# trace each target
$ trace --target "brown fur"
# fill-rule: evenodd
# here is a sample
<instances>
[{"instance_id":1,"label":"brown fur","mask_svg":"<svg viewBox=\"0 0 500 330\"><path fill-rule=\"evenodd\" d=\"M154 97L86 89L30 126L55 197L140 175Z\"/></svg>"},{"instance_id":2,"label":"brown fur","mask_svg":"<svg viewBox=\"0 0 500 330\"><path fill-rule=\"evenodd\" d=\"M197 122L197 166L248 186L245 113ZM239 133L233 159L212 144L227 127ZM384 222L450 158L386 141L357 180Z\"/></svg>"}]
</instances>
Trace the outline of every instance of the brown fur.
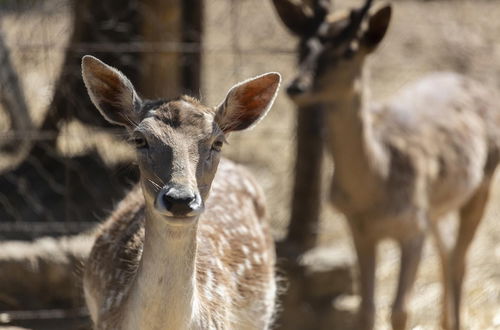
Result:
<instances>
[{"instance_id":1,"label":"brown fur","mask_svg":"<svg viewBox=\"0 0 500 330\"><path fill-rule=\"evenodd\" d=\"M249 127L265 115L273 101L280 83L280 74L269 73L235 85L219 107L209 108L193 98L184 96L171 101L142 101L136 94L131 83L117 70L87 55L82 62L83 77L92 100L106 118L127 128L137 149L137 159L141 174L140 184L132 190L103 225L93 248L85 271L84 282L86 300L96 329L266 329L270 327L273 315L276 286L274 275L275 256L273 242L265 217L265 206L263 193L244 169L219 156L225 137L229 132ZM114 100L120 100L119 108Z\"/></svg>"},{"instance_id":2,"label":"brown fur","mask_svg":"<svg viewBox=\"0 0 500 330\"><path fill-rule=\"evenodd\" d=\"M268 225L264 220L265 206L262 192L245 170L229 161L223 159L213 183L211 194L207 201L206 211L200 219L197 237L199 253L196 260L196 274L198 289L201 293L203 309L198 329L217 328L243 329L248 328L262 328L262 316L270 314L268 293L262 288L263 282L274 281L274 267L275 259L274 250L267 248L273 244ZM100 229L85 270L86 295L92 295L94 300L99 302L97 309L99 314L93 317L101 329L117 329L121 327L123 302L139 266L143 247L145 223L144 200L140 186L136 185ZM238 319L227 321L226 309L221 311L220 301L230 299L230 303L235 310L249 311L242 323ZM207 287L207 271L212 274L212 286ZM227 290L223 296L219 290L222 285L214 283L223 283ZM218 261L224 266L221 270L213 261Z\"/></svg>"}]
</instances>

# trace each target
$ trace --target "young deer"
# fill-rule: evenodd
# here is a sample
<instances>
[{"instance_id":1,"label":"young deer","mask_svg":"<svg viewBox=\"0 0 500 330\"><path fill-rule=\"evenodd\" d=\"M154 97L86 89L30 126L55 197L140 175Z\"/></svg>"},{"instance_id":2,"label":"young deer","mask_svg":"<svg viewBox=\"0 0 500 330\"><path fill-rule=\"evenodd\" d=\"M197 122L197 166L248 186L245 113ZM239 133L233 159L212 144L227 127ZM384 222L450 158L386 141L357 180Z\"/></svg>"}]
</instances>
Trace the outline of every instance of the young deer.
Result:
<instances>
[{"instance_id":1,"label":"young deer","mask_svg":"<svg viewBox=\"0 0 500 330\"><path fill-rule=\"evenodd\" d=\"M404 329L407 322L407 303L414 283L426 232L430 231L434 234L442 264L444 293L444 306L442 324L445 329L459 329L461 290L464 276L466 254L482 216L487 201L493 173L499 161L500 143L500 113L498 106L500 99L497 94L462 76L450 73L436 73L416 82L401 91L389 102L376 105L368 102L366 88L363 84L364 59L374 51L385 35L391 16L391 7L386 5L368 14L372 1L368 0L361 8L353 10L348 14L327 17L315 33L304 40L307 51L303 54L298 75L287 89L289 96L299 105L322 105L327 113L327 144L335 163L335 171L331 184L331 203L347 217L358 257L361 298L359 329L373 329L375 311L374 296L376 257L376 246L381 239L390 238L398 242L401 249L399 282L393 306L391 320L393 329ZM448 250L436 222L451 211L458 211L460 216L458 235L453 248Z\"/></svg>"},{"instance_id":2,"label":"young deer","mask_svg":"<svg viewBox=\"0 0 500 330\"><path fill-rule=\"evenodd\" d=\"M140 99L129 80L117 70L90 56L84 56L82 63L83 78L92 101L106 119L127 128L137 151L137 159L141 175L140 183L128 194L101 228L87 263L84 276L84 289L86 301L97 329L269 329L272 320L276 288L274 271L275 259L273 241L265 218L265 209L263 193L250 175L242 168L220 157L220 151L228 133L248 128L261 119L270 108L275 98L281 79L278 73L268 73L235 85L228 93L224 101L216 108L208 107L185 95L173 100L144 101Z\"/></svg>"}]
</instances>

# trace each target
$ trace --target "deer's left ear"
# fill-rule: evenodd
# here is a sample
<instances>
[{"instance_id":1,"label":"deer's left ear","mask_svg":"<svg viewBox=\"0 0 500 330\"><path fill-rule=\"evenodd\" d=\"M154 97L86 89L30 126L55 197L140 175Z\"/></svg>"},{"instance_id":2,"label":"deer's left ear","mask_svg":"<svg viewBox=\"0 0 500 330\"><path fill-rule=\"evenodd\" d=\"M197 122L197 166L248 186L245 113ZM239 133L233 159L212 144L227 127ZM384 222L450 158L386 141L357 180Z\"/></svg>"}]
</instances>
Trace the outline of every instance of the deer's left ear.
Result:
<instances>
[{"instance_id":1,"label":"deer's left ear","mask_svg":"<svg viewBox=\"0 0 500 330\"><path fill-rule=\"evenodd\" d=\"M140 115L139 111L141 102L132 84L125 75L116 69L104 63L98 59L92 56L87 55L82 58L82 76L89 95L92 101L101 113L109 122L130 128L133 128L140 120Z\"/></svg>"},{"instance_id":2,"label":"deer's left ear","mask_svg":"<svg viewBox=\"0 0 500 330\"><path fill-rule=\"evenodd\" d=\"M265 116L271 107L276 97L281 80L280 73L273 72L264 74L237 84L230 89L224 101L217 107L216 111L215 120L224 133L246 129L252 126Z\"/></svg>"}]
</instances>

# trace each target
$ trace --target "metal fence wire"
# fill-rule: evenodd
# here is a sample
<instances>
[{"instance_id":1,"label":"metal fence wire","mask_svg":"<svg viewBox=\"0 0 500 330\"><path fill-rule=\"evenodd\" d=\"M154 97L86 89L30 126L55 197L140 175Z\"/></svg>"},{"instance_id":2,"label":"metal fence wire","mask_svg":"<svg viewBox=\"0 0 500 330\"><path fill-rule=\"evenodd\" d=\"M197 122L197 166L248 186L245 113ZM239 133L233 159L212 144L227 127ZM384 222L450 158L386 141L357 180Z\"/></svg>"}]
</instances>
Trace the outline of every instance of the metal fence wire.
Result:
<instances>
[{"instance_id":1,"label":"metal fence wire","mask_svg":"<svg viewBox=\"0 0 500 330\"><path fill-rule=\"evenodd\" d=\"M269 71L280 71L286 83L293 76L296 68L296 39L282 26L270 0L187 0L183 1L135 0L1 0L0 8L0 238L23 238L74 233L90 228L105 217L137 178L132 152L124 142L125 132L107 123L90 102L81 80L80 63L82 55L91 54L125 72L144 98L173 97L186 92L201 99L205 104L216 105L235 82ZM498 59L497 24L493 18L499 8L496 1L458 2L442 1L418 1L397 2L394 20L384 43L371 58L371 86L374 97L383 98L394 93L406 83L430 71L445 70L461 72L500 87L500 69L490 65ZM280 94L267 118L252 131L231 136L224 155L250 166L266 192L274 229L283 232L289 217L289 206L294 169L295 109L284 94ZM331 3L335 10L355 5L361 1L337 0Z\"/></svg>"},{"instance_id":2,"label":"metal fence wire","mask_svg":"<svg viewBox=\"0 0 500 330\"><path fill-rule=\"evenodd\" d=\"M80 59L85 54L92 54L125 73L145 98L173 97L185 92L201 98L205 102L215 105L232 83L266 71L277 71L273 64L294 59L294 43L283 46L268 39L284 34L269 3L266 9L267 25L257 31L250 31L244 21L251 21L259 12L246 1L222 0L207 2L202 7L202 1L151 1L125 0L101 1L51 0L37 1L0 1L0 79L1 93L0 147L0 239L28 239L44 235L72 234L88 229L104 218L137 179L138 174L133 163L133 154L125 142L125 132L105 122L90 102L81 80ZM290 112L278 130L266 124L248 139L254 144L264 141L271 145L281 145L289 139L287 129L292 122ZM267 155L259 155L256 160L241 139L234 137L228 152L228 156L264 169ZM272 177L272 169L261 175ZM287 168L278 171L288 172Z\"/></svg>"},{"instance_id":3,"label":"metal fence wire","mask_svg":"<svg viewBox=\"0 0 500 330\"><path fill-rule=\"evenodd\" d=\"M269 71L281 72L285 84L295 75L297 38L291 35L278 18L270 0L0 0L0 240L3 253L9 243L29 245L25 264L31 275L18 276L2 265L2 284L8 283L5 273L29 284L25 287L10 285L15 294L32 289L46 300L48 291L68 297L65 286L50 284L60 280L56 273L40 271L35 265L44 265L33 249L53 256L52 251L64 250L54 242L49 242L53 250L40 249L39 241L49 240L63 242L68 238L33 238L69 235L91 230L109 214L138 178L133 152L126 142L126 131L106 122L91 103L81 79L80 62L83 55L90 54L119 69L131 80L143 98L171 98L187 92L209 105L219 104L232 84ZM500 66L494 64L499 60L500 2L490 0L458 1L394 1L393 20L384 41L367 62L370 69L369 85L374 99L387 99L408 83L425 74L435 71L455 71L500 88ZM284 237L290 216L294 170L297 111L282 91L269 114L254 130L230 136L223 155L249 167L266 193L269 219L276 238ZM491 208L483 223L470 255L467 305L470 329L487 329L500 325L498 304L500 276L498 269L500 232L498 228L498 177L490 201ZM0 292L0 324L12 324L37 329L86 329L89 324L80 294L82 288L77 288L79 303L62 303L59 299L37 301L23 297L16 304L5 291ZM440 310L435 307L440 294L435 285L439 279L437 256L430 250L424 252L419 285L412 300L416 312L414 318L419 326L433 328L438 322ZM337 212L322 206L319 226L314 228L318 256L350 258L352 254L349 230ZM383 286L377 293L377 306L391 306L396 271L391 273L399 259L398 250L384 245L378 281ZM342 319L358 300L342 299L331 301L320 297L321 303L339 310L331 317ZM331 0L334 10L358 5L364 0ZM321 175L325 178L333 172L332 160L325 156ZM80 260L65 260L69 274L80 275L72 265ZM323 180L322 198L326 200L328 180ZM81 282L68 277L66 282L76 286ZM31 242L11 242L6 240L25 240Z\"/></svg>"}]
</instances>

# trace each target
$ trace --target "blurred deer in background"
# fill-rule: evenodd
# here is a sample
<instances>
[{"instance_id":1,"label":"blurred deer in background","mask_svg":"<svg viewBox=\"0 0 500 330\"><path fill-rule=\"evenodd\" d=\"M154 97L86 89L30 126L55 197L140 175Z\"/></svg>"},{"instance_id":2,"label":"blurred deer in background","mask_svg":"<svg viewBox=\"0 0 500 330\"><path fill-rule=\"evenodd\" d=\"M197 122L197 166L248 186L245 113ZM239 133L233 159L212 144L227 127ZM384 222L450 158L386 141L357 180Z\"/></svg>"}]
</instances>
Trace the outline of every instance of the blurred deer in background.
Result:
<instances>
[{"instance_id":1,"label":"blurred deer in background","mask_svg":"<svg viewBox=\"0 0 500 330\"><path fill-rule=\"evenodd\" d=\"M85 56L82 63L83 77L92 101L107 120L126 127L137 150L137 158L141 174L140 184L131 191L101 228L86 266L84 277L84 288L87 305L97 329L266 329L270 327L274 309L276 286L274 272L275 258L273 241L265 217L264 195L252 177L242 168L219 156L227 134L250 127L265 115L274 101L281 79L278 73L268 73L235 85L218 107L212 108L201 104L198 100L185 96L172 100L143 101L138 96L129 80L117 70L90 56Z\"/></svg>"},{"instance_id":2,"label":"blurred deer in background","mask_svg":"<svg viewBox=\"0 0 500 330\"><path fill-rule=\"evenodd\" d=\"M466 254L484 212L494 171L499 161L500 143L500 116L498 95L475 82L454 73L435 73L416 82L402 90L387 103L375 104L370 102L364 80L364 64L366 57L376 49L386 33L391 16L391 8L388 4L370 12L371 0L367 0L363 6L348 13L328 16L315 32L305 40L305 52L302 56L298 75L288 87L287 92L297 105L321 104L327 112L327 144L335 163L335 171L331 184L331 203L347 217L358 257L361 303L359 315L360 329L372 329L374 325L375 304L374 300L376 257L376 246L381 239L392 238L398 242L401 250L399 282L392 310L391 322L394 329L405 329L408 317L407 306L420 260L425 236L429 230L434 234L442 264L444 294L443 299L442 326L446 329L460 329L460 306ZM436 222L451 211L459 211L459 227L454 247L448 248ZM288 11L300 15L300 10Z\"/></svg>"}]
</instances>

